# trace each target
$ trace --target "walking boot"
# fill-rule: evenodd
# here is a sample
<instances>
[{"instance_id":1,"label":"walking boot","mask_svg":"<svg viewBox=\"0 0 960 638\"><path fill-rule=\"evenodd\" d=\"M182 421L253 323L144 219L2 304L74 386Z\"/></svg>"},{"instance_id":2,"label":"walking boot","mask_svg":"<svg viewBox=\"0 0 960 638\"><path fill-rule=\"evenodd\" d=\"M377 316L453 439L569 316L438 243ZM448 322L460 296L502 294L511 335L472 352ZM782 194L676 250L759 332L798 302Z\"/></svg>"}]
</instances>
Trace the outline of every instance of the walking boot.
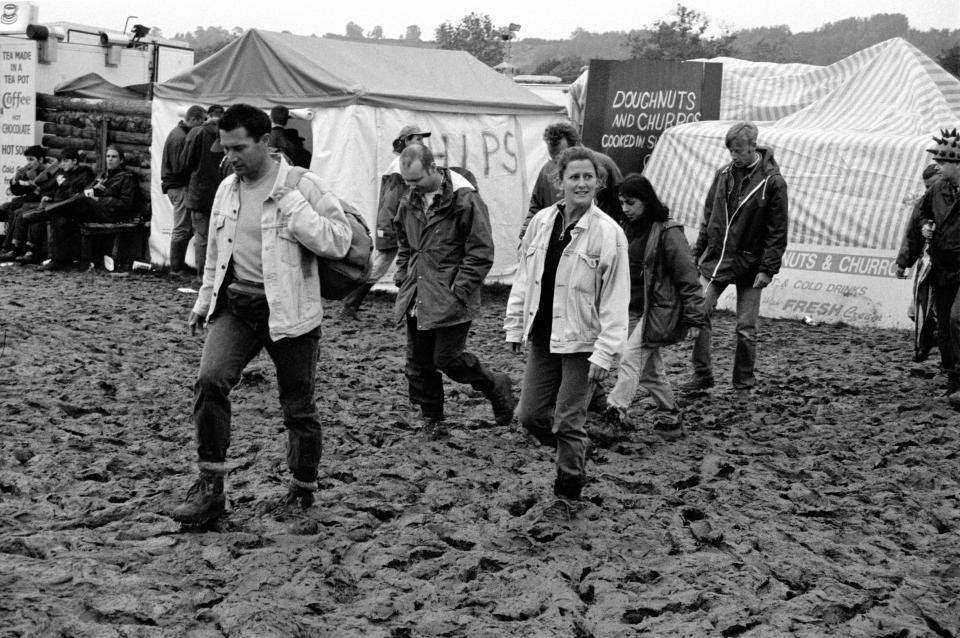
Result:
<instances>
[{"instance_id":1,"label":"walking boot","mask_svg":"<svg viewBox=\"0 0 960 638\"><path fill-rule=\"evenodd\" d=\"M494 414L494 418L497 425L508 425L512 422L516 405L516 400L513 395L512 388L513 383L509 376L504 373L496 373L491 375L493 380L493 388L486 394L486 398L490 401Z\"/></svg>"},{"instance_id":2,"label":"walking boot","mask_svg":"<svg viewBox=\"0 0 960 638\"><path fill-rule=\"evenodd\" d=\"M369 282L360 285L346 295L343 300L343 304L341 312L341 318L344 319L354 320L358 319L358 313L363 300L372 288L374 284Z\"/></svg>"},{"instance_id":3,"label":"walking boot","mask_svg":"<svg viewBox=\"0 0 960 638\"><path fill-rule=\"evenodd\" d=\"M220 474L214 474L204 473L189 489L184 500L171 511L171 518L186 525L202 525L214 520L224 513L226 502L224 487L224 476Z\"/></svg>"},{"instance_id":4,"label":"walking boot","mask_svg":"<svg viewBox=\"0 0 960 638\"><path fill-rule=\"evenodd\" d=\"M558 468L556 478L554 484L554 493L557 497L574 501L580 500L582 488L586 481L584 476L576 476L567 474Z\"/></svg>"}]
</instances>

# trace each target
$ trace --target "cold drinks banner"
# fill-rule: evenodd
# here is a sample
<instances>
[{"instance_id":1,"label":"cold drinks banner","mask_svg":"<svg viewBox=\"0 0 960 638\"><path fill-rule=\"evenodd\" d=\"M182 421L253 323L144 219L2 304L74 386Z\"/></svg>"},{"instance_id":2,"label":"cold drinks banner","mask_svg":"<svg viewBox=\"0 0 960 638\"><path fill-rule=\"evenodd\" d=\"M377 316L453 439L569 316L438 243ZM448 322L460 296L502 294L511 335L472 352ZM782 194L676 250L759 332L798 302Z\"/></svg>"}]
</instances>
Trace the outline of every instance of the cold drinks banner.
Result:
<instances>
[{"instance_id":1,"label":"cold drinks banner","mask_svg":"<svg viewBox=\"0 0 960 638\"><path fill-rule=\"evenodd\" d=\"M649 60L614 61L609 60L590 60L583 131L584 144L608 155L616 162L624 173L642 171L661 133L671 126L704 120L716 120L719 116L722 64L711 63Z\"/></svg>"}]
</instances>

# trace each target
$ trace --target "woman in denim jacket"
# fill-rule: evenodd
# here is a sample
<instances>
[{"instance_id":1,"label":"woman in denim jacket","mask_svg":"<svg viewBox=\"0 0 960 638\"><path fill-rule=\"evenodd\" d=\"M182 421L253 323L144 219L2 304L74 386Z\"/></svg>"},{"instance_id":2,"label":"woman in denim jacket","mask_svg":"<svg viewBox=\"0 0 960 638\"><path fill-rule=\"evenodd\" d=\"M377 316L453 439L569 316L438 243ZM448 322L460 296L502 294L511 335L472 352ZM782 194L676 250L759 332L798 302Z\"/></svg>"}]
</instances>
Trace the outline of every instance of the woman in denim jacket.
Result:
<instances>
[{"instance_id":1,"label":"woman in denim jacket","mask_svg":"<svg viewBox=\"0 0 960 638\"><path fill-rule=\"evenodd\" d=\"M528 345L528 357L518 410L519 423L543 444L557 448L557 470L553 493L562 499L579 500L586 477L585 469L588 438L585 427L587 408L594 389L616 364L626 342L630 280L626 237L621 227L594 204L598 183L598 162L593 151L580 146L567 149L557 158L564 199L534 215L522 239L518 269L508 302L505 323L506 339L518 353L525 341Z\"/></svg>"}]
</instances>

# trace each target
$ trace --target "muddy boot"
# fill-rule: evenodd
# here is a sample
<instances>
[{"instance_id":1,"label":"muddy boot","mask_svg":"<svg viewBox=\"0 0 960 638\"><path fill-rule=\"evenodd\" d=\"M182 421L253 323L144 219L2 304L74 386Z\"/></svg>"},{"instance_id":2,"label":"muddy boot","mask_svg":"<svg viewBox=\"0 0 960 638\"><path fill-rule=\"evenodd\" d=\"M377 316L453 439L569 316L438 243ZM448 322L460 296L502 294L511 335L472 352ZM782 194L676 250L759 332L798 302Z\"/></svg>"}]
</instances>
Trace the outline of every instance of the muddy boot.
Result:
<instances>
[{"instance_id":1,"label":"muddy boot","mask_svg":"<svg viewBox=\"0 0 960 638\"><path fill-rule=\"evenodd\" d=\"M682 437L684 433L682 426L683 416L683 412L679 410L673 411L659 411L654 421L653 432L668 441L673 441Z\"/></svg>"},{"instance_id":2,"label":"muddy boot","mask_svg":"<svg viewBox=\"0 0 960 638\"><path fill-rule=\"evenodd\" d=\"M345 296L342 303L341 319L357 320L359 309L364 299L374 285L373 283L366 283L357 287Z\"/></svg>"},{"instance_id":3,"label":"muddy boot","mask_svg":"<svg viewBox=\"0 0 960 638\"><path fill-rule=\"evenodd\" d=\"M680 384L679 388L682 393L689 394L695 394L704 392L715 386L714 378L711 376L703 376L693 375L686 381Z\"/></svg>"},{"instance_id":4,"label":"muddy boot","mask_svg":"<svg viewBox=\"0 0 960 638\"><path fill-rule=\"evenodd\" d=\"M485 395L492 407L496 425L508 425L512 422L516 405L516 400L513 395L512 389L513 383L509 376L504 373L496 373L491 375L494 383L493 388Z\"/></svg>"},{"instance_id":5,"label":"muddy boot","mask_svg":"<svg viewBox=\"0 0 960 638\"><path fill-rule=\"evenodd\" d=\"M184 500L171 511L171 518L186 525L202 525L214 520L224 513L226 501L224 489L224 475L204 473L189 489Z\"/></svg>"},{"instance_id":6,"label":"muddy boot","mask_svg":"<svg viewBox=\"0 0 960 638\"><path fill-rule=\"evenodd\" d=\"M581 476L576 476L567 474L558 469L556 478L554 484L554 492L555 496L572 501L580 501L582 488L585 483L585 477Z\"/></svg>"},{"instance_id":7,"label":"muddy boot","mask_svg":"<svg viewBox=\"0 0 960 638\"><path fill-rule=\"evenodd\" d=\"M600 423L588 429L588 435L601 447L610 447L616 443L628 440L633 427L625 413L613 406L607 406L603 413Z\"/></svg>"}]
</instances>

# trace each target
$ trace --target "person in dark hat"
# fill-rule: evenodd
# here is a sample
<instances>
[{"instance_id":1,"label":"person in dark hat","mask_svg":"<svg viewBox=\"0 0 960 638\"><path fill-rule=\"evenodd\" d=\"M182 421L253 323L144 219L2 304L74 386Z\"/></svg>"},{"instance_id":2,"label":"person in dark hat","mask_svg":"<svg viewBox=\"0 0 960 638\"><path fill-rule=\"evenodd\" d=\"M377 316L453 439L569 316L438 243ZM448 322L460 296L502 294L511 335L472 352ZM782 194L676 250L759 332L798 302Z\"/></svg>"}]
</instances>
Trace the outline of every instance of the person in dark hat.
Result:
<instances>
[{"instance_id":1,"label":"person in dark hat","mask_svg":"<svg viewBox=\"0 0 960 638\"><path fill-rule=\"evenodd\" d=\"M937 343L941 356L941 366L947 377L946 394L951 405L960 408L960 307L957 303L957 293L960 288L960 215L956 209L960 196L960 133L954 129L941 131L940 137L934 137L935 146L927 150L939 168L939 178L931 184L917 205L916 216L917 222L910 226L897 259L897 276L904 276L905 270L914 264L922 252L925 239L930 241L931 280L933 285L933 301L937 317Z\"/></svg>"},{"instance_id":2,"label":"person in dark hat","mask_svg":"<svg viewBox=\"0 0 960 638\"><path fill-rule=\"evenodd\" d=\"M342 319L355 319L365 297L380 278L386 274L398 253L397 237L393 222L405 185L401 175L399 155L409 144L422 142L423 139L429 137L431 133L416 125L406 125L400 131L392 143L393 152L398 154L381 178L381 184L376 227L375 248L371 270L366 282L357 287L344 298L341 314Z\"/></svg>"}]
</instances>

